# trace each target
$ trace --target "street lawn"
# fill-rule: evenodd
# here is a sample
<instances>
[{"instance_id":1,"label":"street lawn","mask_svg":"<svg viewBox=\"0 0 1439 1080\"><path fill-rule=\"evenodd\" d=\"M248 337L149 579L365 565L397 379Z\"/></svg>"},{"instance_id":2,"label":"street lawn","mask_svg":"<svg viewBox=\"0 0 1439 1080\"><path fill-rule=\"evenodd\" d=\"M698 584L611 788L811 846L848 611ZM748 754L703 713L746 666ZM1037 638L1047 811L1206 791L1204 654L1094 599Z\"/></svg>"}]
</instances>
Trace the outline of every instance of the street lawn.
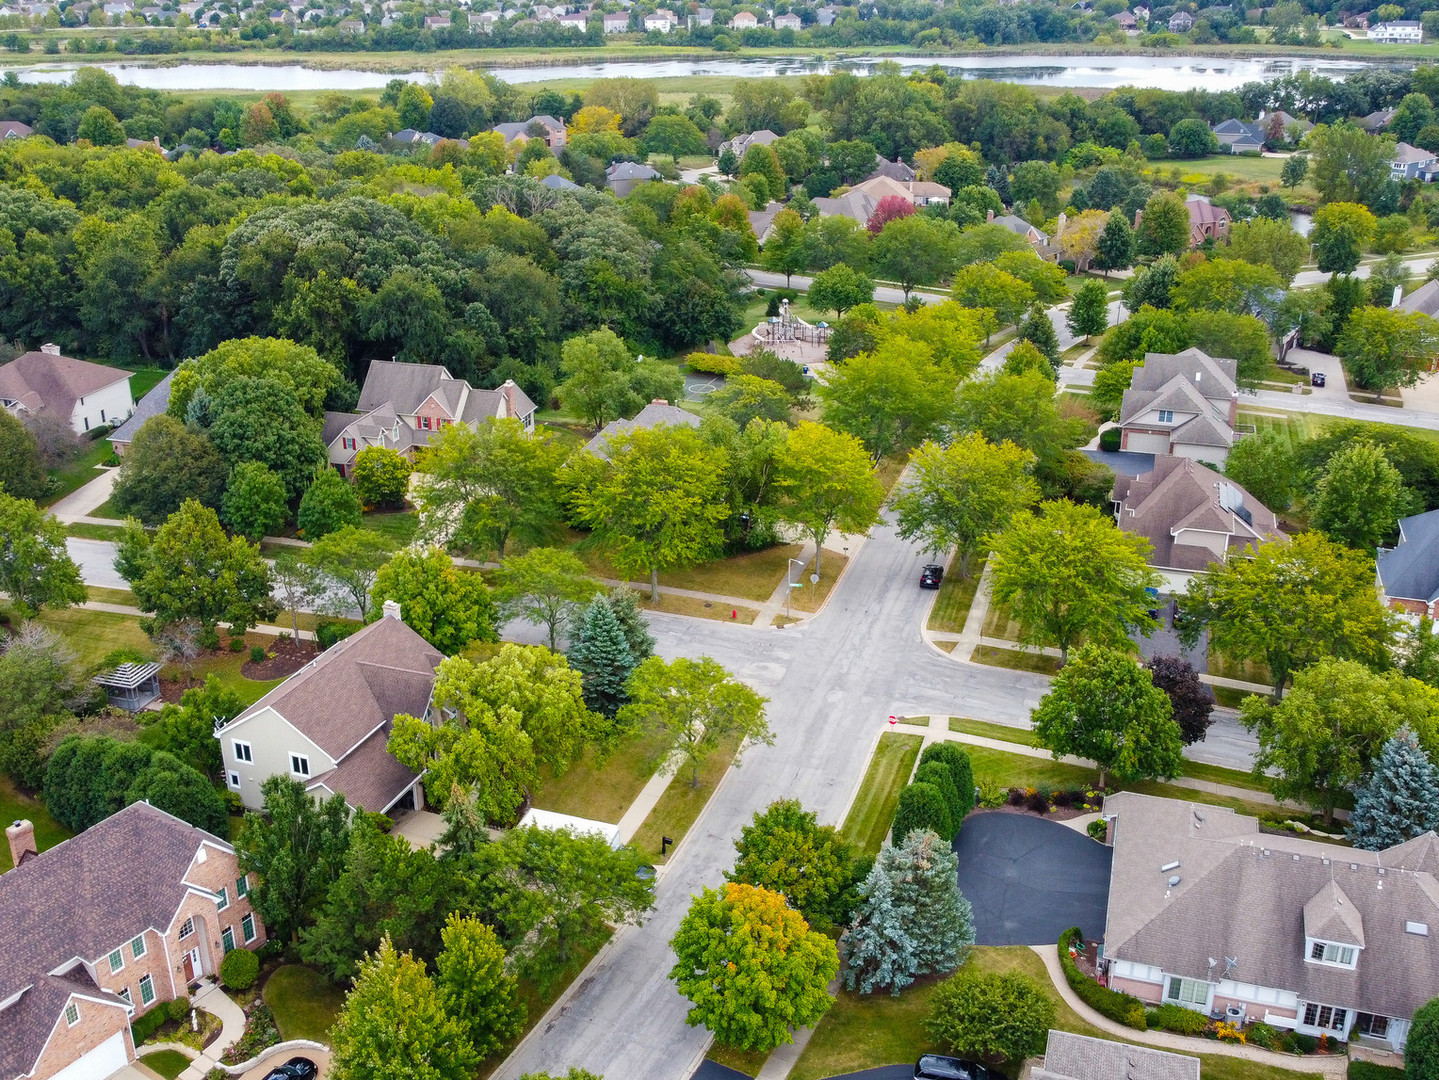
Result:
<instances>
[{"instance_id":1,"label":"street lawn","mask_svg":"<svg viewBox=\"0 0 1439 1080\"><path fill-rule=\"evenodd\" d=\"M176 1050L166 1049L142 1055L139 1062L162 1077L166 1080L176 1080L190 1066L191 1060L188 1056Z\"/></svg>"},{"instance_id":2,"label":"street lawn","mask_svg":"<svg viewBox=\"0 0 1439 1080\"><path fill-rule=\"evenodd\" d=\"M900 791L910 779L923 742L923 736L884 731L880 737L858 792L840 829L841 835L861 851L870 855L877 854L889 832Z\"/></svg>"},{"instance_id":3,"label":"street lawn","mask_svg":"<svg viewBox=\"0 0 1439 1080\"><path fill-rule=\"evenodd\" d=\"M986 645L979 645L973 651L970 657L971 662L1010 670L1023 671L1046 675L1056 675L1061 665L1059 658L1040 653L1035 653Z\"/></svg>"},{"instance_id":4,"label":"street lawn","mask_svg":"<svg viewBox=\"0 0 1439 1080\"><path fill-rule=\"evenodd\" d=\"M741 1050L725 1046L715 1041L705 1056L710 1060L749 1077L756 1077L769 1058L770 1052Z\"/></svg>"},{"instance_id":5,"label":"street lawn","mask_svg":"<svg viewBox=\"0 0 1439 1080\"><path fill-rule=\"evenodd\" d=\"M97 518L112 519L121 522L126 516L114 506L114 496L107 499L84 516Z\"/></svg>"},{"instance_id":6,"label":"street lawn","mask_svg":"<svg viewBox=\"0 0 1439 1080\"><path fill-rule=\"evenodd\" d=\"M66 535L78 538L105 541L118 541L124 537L124 528L121 524L105 525L83 522L70 523L65 526Z\"/></svg>"},{"instance_id":7,"label":"street lawn","mask_svg":"<svg viewBox=\"0 0 1439 1080\"><path fill-rule=\"evenodd\" d=\"M71 832L52 819L42 801L19 792L9 777L0 775L0 821L7 823L22 819L29 819L34 824L36 845L41 852L71 837ZM10 870L13 864L7 844L0 851L0 874Z\"/></svg>"},{"instance_id":8,"label":"street lawn","mask_svg":"<svg viewBox=\"0 0 1439 1080\"><path fill-rule=\"evenodd\" d=\"M698 786L691 786L690 764L684 762L649 815L631 839L630 844L657 864L667 861L690 827L698 817L735 760L740 741L733 736L724 741L701 762ZM669 837L673 842L668 853L661 857L661 837Z\"/></svg>"},{"instance_id":9,"label":"street lawn","mask_svg":"<svg viewBox=\"0 0 1439 1080\"><path fill-rule=\"evenodd\" d=\"M362 514L360 529L382 535L398 547L408 546L413 540L418 526L418 514L412 510L402 511L372 511Z\"/></svg>"},{"instance_id":10,"label":"street lawn","mask_svg":"<svg viewBox=\"0 0 1439 1080\"><path fill-rule=\"evenodd\" d=\"M532 804L540 809L617 824L656 770L656 752L660 744L656 739L634 736L625 740L603 760L599 760L593 747L587 750L584 758L556 777L548 764L540 765L540 781L532 794Z\"/></svg>"},{"instance_id":11,"label":"street lawn","mask_svg":"<svg viewBox=\"0 0 1439 1080\"><path fill-rule=\"evenodd\" d=\"M930 631L960 633L964 629L986 560L981 558L971 569L971 575L967 580L959 576L957 558L951 564L940 586L926 626Z\"/></svg>"},{"instance_id":12,"label":"street lawn","mask_svg":"<svg viewBox=\"0 0 1439 1080\"><path fill-rule=\"evenodd\" d=\"M42 611L36 621L61 635L76 652L81 663L87 666L97 665L108 655L118 649L129 648L150 652L153 644L140 628L137 616L78 608Z\"/></svg>"},{"instance_id":13,"label":"street lawn","mask_svg":"<svg viewBox=\"0 0 1439 1080\"><path fill-rule=\"evenodd\" d=\"M262 997L274 1012L282 1040L306 1039L328 1044L330 1031L336 1020L345 997L345 990L334 985L314 969L298 964L289 964L276 969L264 984Z\"/></svg>"},{"instance_id":14,"label":"street lawn","mask_svg":"<svg viewBox=\"0 0 1439 1080\"><path fill-rule=\"evenodd\" d=\"M882 458L875 468L876 475L887 492L892 492L908 464L910 456L906 453L892 454Z\"/></svg>"},{"instance_id":15,"label":"street lawn","mask_svg":"<svg viewBox=\"0 0 1439 1080\"><path fill-rule=\"evenodd\" d=\"M793 611L810 613L818 611L825 602L842 574L849 560L847 556L831 551L825 551L821 563L820 580L817 585L810 582L814 564L812 559L802 570L795 568L795 579L800 583L799 587L791 590L790 604Z\"/></svg>"},{"instance_id":16,"label":"street lawn","mask_svg":"<svg viewBox=\"0 0 1439 1080\"><path fill-rule=\"evenodd\" d=\"M1033 747L1040 746L1032 729L1012 727L1007 725L961 717L953 717L949 718L949 729L953 732L973 735Z\"/></svg>"},{"instance_id":17,"label":"street lawn","mask_svg":"<svg viewBox=\"0 0 1439 1080\"><path fill-rule=\"evenodd\" d=\"M100 439L92 441L82 441L74 457L60 467L49 471L52 487L49 495L44 501L44 505L49 506L75 491L99 475L97 468L101 463L107 460L112 452L111 444L107 440Z\"/></svg>"},{"instance_id":18,"label":"street lawn","mask_svg":"<svg viewBox=\"0 0 1439 1080\"><path fill-rule=\"evenodd\" d=\"M1291 449L1306 438L1317 436L1325 428L1346 418L1329 417L1303 413L1281 413L1240 411L1237 415L1237 424L1253 424L1257 433L1274 430L1285 436ZM1439 430L1410 427L1403 427L1406 433L1423 440L1439 442ZM1372 402L1371 396L1361 391L1359 401ZM1360 424L1371 423L1367 421L1354 421Z\"/></svg>"},{"instance_id":19,"label":"street lawn","mask_svg":"<svg viewBox=\"0 0 1439 1080\"><path fill-rule=\"evenodd\" d=\"M127 589L118 589L95 586L87 586L89 601L121 605L135 606L136 601L133 593Z\"/></svg>"},{"instance_id":20,"label":"street lawn","mask_svg":"<svg viewBox=\"0 0 1439 1080\"><path fill-rule=\"evenodd\" d=\"M683 569L660 573L660 585L765 602L785 580L788 560L800 554L801 546L797 544L783 544Z\"/></svg>"},{"instance_id":21,"label":"street lawn","mask_svg":"<svg viewBox=\"0 0 1439 1080\"><path fill-rule=\"evenodd\" d=\"M745 606L662 593L658 601L651 601L647 589L641 593L640 606L649 611L722 621L732 621L748 625L753 624L759 613L758 609Z\"/></svg>"}]
</instances>

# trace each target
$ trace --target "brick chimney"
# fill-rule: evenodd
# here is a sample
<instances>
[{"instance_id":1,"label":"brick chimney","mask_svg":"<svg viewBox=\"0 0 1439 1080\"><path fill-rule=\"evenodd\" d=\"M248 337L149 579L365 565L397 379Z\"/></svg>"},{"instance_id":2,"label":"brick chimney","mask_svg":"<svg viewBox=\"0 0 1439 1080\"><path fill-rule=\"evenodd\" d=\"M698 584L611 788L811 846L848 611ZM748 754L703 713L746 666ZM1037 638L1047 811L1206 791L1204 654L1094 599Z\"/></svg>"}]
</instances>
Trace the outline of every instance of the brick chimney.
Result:
<instances>
[{"instance_id":1,"label":"brick chimney","mask_svg":"<svg viewBox=\"0 0 1439 1080\"><path fill-rule=\"evenodd\" d=\"M51 343L46 343L41 345L40 350L43 354L60 356L60 348L57 344Z\"/></svg>"},{"instance_id":2,"label":"brick chimney","mask_svg":"<svg viewBox=\"0 0 1439 1080\"><path fill-rule=\"evenodd\" d=\"M516 386L513 380L506 380L500 388L505 404L507 418L516 416L514 393Z\"/></svg>"},{"instance_id":3,"label":"brick chimney","mask_svg":"<svg viewBox=\"0 0 1439 1080\"><path fill-rule=\"evenodd\" d=\"M1141 223L1143 215L1143 209L1136 211L1135 215L1134 226L1137 230Z\"/></svg>"},{"instance_id":4,"label":"brick chimney","mask_svg":"<svg viewBox=\"0 0 1439 1080\"><path fill-rule=\"evenodd\" d=\"M991 209L987 211L987 215L986 222L993 222L995 218L995 212Z\"/></svg>"},{"instance_id":5,"label":"brick chimney","mask_svg":"<svg viewBox=\"0 0 1439 1080\"><path fill-rule=\"evenodd\" d=\"M39 853L35 840L33 823L27 819L15 820L6 830L6 835L13 864L18 867L27 855L32 856Z\"/></svg>"},{"instance_id":6,"label":"brick chimney","mask_svg":"<svg viewBox=\"0 0 1439 1080\"><path fill-rule=\"evenodd\" d=\"M384 618L392 618L396 620L402 620L402 608L400 602L393 600L385 600L382 605L382 614Z\"/></svg>"}]
</instances>

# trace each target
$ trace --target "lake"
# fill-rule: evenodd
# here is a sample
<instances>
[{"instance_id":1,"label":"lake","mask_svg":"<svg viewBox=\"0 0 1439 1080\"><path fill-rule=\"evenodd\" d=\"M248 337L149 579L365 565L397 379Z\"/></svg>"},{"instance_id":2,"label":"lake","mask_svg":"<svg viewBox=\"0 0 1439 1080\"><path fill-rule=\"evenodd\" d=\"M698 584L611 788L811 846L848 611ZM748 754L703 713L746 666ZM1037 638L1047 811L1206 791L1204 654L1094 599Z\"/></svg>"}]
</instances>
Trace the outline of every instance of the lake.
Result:
<instances>
[{"instance_id":1,"label":"lake","mask_svg":"<svg viewBox=\"0 0 1439 1080\"><path fill-rule=\"evenodd\" d=\"M1113 88L1128 86L1177 91L1197 87L1218 92L1304 70L1338 79L1373 65L1372 61L1288 57L1216 58L1189 56L1050 56L1005 54L964 57L884 56L907 72L936 66L963 77L1045 86ZM191 63L157 66L136 62L93 64L112 74L122 83L169 91L221 90L262 91L338 90L347 91L381 88L394 77L424 82L435 71L422 69L406 73L313 69L300 64L260 65ZM696 76L756 77L819 74L845 71L863 75L871 73L880 59L722 58L709 59L602 62L531 67L490 67L491 72L511 83L531 83L565 79L584 80L625 76L644 78L682 78ZM79 65L66 63L14 68L22 82L60 82L68 80Z\"/></svg>"}]
</instances>

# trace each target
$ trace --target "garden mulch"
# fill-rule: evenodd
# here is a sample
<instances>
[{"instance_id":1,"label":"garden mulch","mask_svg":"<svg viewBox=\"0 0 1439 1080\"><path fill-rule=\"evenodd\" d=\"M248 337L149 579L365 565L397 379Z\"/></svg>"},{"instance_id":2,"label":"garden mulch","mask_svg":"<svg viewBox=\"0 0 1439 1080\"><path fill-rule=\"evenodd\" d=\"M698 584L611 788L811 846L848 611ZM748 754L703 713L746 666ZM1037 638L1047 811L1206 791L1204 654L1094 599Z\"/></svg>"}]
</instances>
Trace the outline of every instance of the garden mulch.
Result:
<instances>
[{"instance_id":1,"label":"garden mulch","mask_svg":"<svg viewBox=\"0 0 1439 1080\"><path fill-rule=\"evenodd\" d=\"M266 639L264 643L268 657L262 662L246 661L241 668L242 677L256 681L271 681L292 675L317 656L319 651L315 642L278 639Z\"/></svg>"}]
</instances>

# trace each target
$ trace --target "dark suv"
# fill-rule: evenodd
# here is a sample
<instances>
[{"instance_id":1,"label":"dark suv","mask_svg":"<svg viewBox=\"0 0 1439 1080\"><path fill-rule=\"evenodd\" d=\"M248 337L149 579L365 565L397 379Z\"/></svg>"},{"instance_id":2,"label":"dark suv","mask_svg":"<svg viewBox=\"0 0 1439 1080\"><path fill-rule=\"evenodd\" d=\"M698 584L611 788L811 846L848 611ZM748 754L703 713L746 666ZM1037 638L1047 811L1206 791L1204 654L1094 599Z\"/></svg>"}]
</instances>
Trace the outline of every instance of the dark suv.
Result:
<instances>
[{"instance_id":1,"label":"dark suv","mask_svg":"<svg viewBox=\"0 0 1439 1080\"><path fill-rule=\"evenodd\" d=\"M922 568L919 584L921 588L938 589L941 584L945 568L936 564L929 564Z\"/></svg>"},{"instance_id":2,"label":"dark suv","mask_svg":"<svg viewBox=\"0 0 1439 1080\"><path fill-rule=\"evenodd\" d=\"M265 1076L263 1080L314 1080L318 1071L314 1062L304 1057L295 1057L272 1070Z\"/></svg>"},{"instance_id":3,"label":"dark suv","mask_svg":"<svg viewBox=\"0 0 1439 1080\"><path fill-rule=\"evenodd\" d=\"M923 1055L915 1065L914 1077L924 1080L997 1080L994 1074L980 1064L962 1059L937 1055Z\"/></svg>"}]
</instances>

